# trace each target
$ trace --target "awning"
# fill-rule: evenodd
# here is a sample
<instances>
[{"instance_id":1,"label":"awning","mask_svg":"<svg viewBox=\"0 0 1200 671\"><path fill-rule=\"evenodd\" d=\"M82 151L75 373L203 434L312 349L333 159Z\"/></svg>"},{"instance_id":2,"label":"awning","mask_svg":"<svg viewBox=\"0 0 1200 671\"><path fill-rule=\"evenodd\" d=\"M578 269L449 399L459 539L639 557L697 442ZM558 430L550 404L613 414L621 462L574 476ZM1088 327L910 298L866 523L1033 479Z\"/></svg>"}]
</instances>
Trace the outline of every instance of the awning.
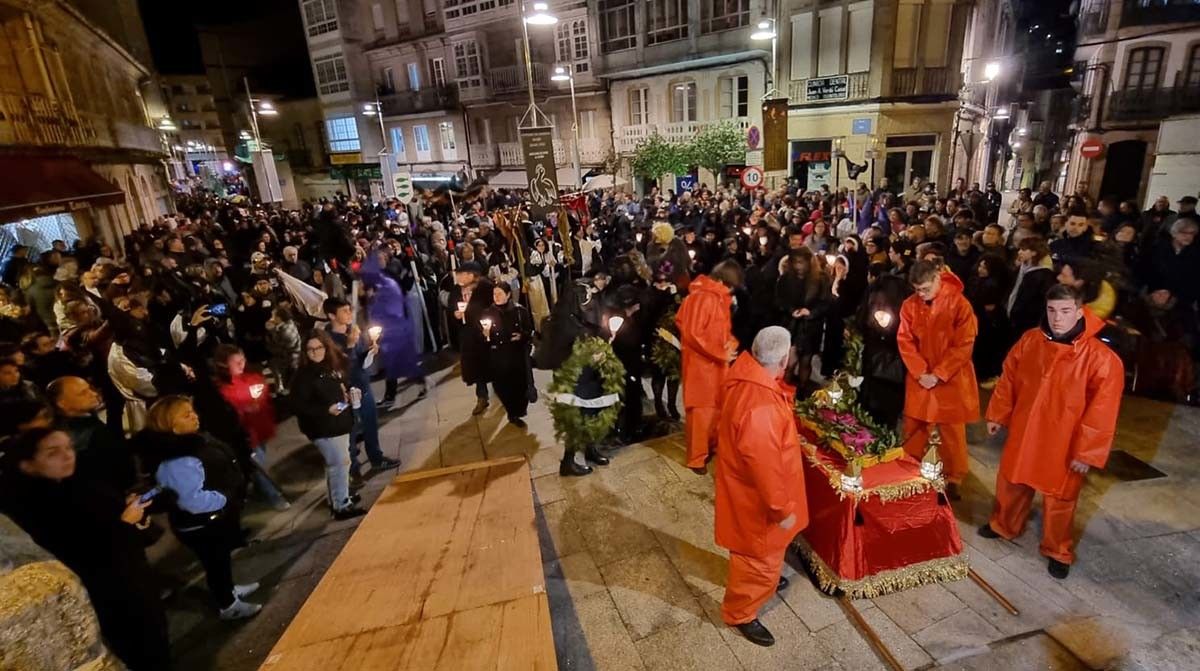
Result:
<instances>
[{"instance_id":1,"label":"awning","mask_svg":"<svg viewBox=\"0 0 1200 671\"><path fill-rule=\"evenodd\" d=\"M619 185L625 185L626 181L622 178L618 178L614 181L613 176L608 174L601 174L587 180L584 190L589 191L600 189L607 189Z\"/></svg>"},{"instance_id":2,"label":"awning","mask_svg":"<svg viewBox=\"0 0 1200 671\"><path fill-rule=\"evenodd\" d=\"M0 223L83 209L96 205L112 205L124 203L125 193L77 159L24 156L2 156L0 160L0 197Z\"/></svg>"}]
</instances>

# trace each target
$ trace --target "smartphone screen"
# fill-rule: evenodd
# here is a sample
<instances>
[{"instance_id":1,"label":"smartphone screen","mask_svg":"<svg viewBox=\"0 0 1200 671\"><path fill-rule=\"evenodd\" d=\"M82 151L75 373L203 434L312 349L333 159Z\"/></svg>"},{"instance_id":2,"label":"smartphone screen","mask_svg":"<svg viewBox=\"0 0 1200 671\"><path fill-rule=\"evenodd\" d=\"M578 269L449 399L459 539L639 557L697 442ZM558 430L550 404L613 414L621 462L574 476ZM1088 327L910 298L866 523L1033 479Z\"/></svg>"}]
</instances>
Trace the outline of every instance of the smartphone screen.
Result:
<instances>
[{"instance_id":1,"label":"smartphone screen","mask_svg":"<svg viewBox=\"0 0 1200 671\"><path fill-rule=\"evenodd\" d=\"M217 316L223 316L227 314L228 306L229 305L223 303L215 304L209 307L208 311L210 315Z\"/></svg>"},{"instance_id":2,"label":"smartphone screen","mask_svg":"<svg viewBox=\"0 0 1200 671\"><path fill-rule=\"evenodd\" d=\"M139 497L139 503L145 504L149 502L162 492L162 488L157 486L146 492Z\"/></svg>"}]
</instances>

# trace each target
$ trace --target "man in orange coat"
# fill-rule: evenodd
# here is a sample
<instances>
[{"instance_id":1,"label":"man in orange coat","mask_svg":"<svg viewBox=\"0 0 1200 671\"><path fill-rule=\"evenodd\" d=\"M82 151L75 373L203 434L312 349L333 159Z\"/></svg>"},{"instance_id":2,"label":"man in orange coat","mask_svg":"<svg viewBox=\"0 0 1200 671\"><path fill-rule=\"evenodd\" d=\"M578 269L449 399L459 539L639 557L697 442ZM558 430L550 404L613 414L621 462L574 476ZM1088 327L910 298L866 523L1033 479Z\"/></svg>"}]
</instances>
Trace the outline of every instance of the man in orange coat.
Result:
<instances>
[{"instance_id":1,"label":"man in orange coat","mask_svg":"<svg viewBox=\"0 0 1200 671\"><path fill-rule=\"evenodd\" d=\"M1041 553L1048 558L1048 572L1057 579L1065 578L1074 559L1072 535L1073 517L1084 476L1090 468L1104 468L1112 444L1124 382L1124 370L1120 358L1096 337L1105 324L1082 305L1082 297L1075 288L1058 284L1048 291L1044 327L1028 330L1009 353L987 410L988 432L994 436L1004 425L1009 428L997 478L995 507L989 522L979 529L981 537L1014 539L1022 534L1036 490L1043 494L1044 514Z\"/></svg>"},{"instance_id":2,"label":"man in orange coat","mask_svg":"<svg viewBox=\"0 0 1200 671\"><path fill-rule=\"evenodd\" d=\"M919 460L927 449L932 424L938 426L941 438L940 454L949 499L959 500L958 487L968 470L965 424L979 419L978 385L972 362L972 351L977 332L977 322L971 306L963 294L963 284L955 275L931 261L918 261L913 267L909 278L916 292L902 303L897 341L900 354L907 370L904 421L905 451Z\"/></svg>"},{"instance_id":3,"label":"man in orange coat","mask_svg":"<svg viewBox=\"0 0 1200 671\"><path fill-rule=\"evenodd\" d=\"M775 325L761 330L753 342L751 353L744 353L735 361L726 379L718 432L717 467L715 473L715 541L730 552L730 565L721 612L724 623L736 627L751 642L768 647L774 643L774 637L758 619L758 611L776 591L786 588L788 581L780 575L786 549L796 534L809 524L800 444L793 409L795 389L780 382L790 357L791 335L786 329Z\"/></svg>"},{"instance_id":4,"label":"man in orange coat","mask_svg":"<svg viewBox=\"0 0 1200 671\"><path fill-rule=\"evenodd\" d=\"M742 283L742 269L732 261L718 263L709 276L699 276L689 285L687 297L683 300L676 317L682 347L681 368L685 413L685 434L687 445L687 466L699 474L705 474L716 440L716 425L722 384L730 363L736 355L737 342L732 333L732 291Z\"/></svg>"}]
</instances>

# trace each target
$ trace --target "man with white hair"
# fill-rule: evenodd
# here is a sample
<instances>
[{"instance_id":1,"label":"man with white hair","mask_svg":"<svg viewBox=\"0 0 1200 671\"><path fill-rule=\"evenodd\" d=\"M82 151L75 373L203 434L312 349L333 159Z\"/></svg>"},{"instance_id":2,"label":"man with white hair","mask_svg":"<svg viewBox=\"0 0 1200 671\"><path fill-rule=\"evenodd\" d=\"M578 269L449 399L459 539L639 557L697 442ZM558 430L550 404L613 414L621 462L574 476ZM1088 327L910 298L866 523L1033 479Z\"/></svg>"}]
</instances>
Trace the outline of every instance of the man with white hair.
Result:
<instances>
[{"instance_id":1,"label":"man with white hair","mask_svg":"<svg viewBox=\"0 0 1200 671\"><path fill-rule=\"evenodd\" d=\"M299 259L299 251L297 247L293 246L287 246L282 249L282 254L284 262L281 266L282 270L292 276L304 282L309 282L312 278L312 269L309 263Z\"/></svg>"},{"instance_id":2,"label":"man with white hair","mask_svg":"<svg viewBox=\"0 0 1200 671\"><path fill-rule=\"evenodd\" d=\"M749 641L762 646L774 645L774 637L758 619L758 611L774 593L787 587L788 580L780 575L786 550L795 535L808 524L808 518L801 450L793 413L795 389L781 381L791 353L791 335L787 329L772 325L758 332L750 351L741 354L727 373L718 427L715 510L715 541L730 551L730 564L721 613L724 623L737 628Z\"/></svg>"}]
</instances>

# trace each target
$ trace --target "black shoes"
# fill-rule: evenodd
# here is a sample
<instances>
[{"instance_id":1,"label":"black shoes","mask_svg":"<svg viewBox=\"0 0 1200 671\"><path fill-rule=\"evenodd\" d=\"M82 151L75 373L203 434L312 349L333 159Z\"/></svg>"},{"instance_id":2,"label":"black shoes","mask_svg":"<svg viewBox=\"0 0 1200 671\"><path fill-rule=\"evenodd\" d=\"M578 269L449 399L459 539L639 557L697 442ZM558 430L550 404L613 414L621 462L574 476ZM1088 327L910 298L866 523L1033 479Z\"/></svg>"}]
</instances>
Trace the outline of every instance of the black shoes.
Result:
<instances>
[{"instance_id":1,"label":"black shoes","mask_svg":"<svg viewBox=\"0 0 1200 671\"><path fill-rule=\"evenodd\" d=\"M584 476L594 472L590 466L578 464L574 458L574 451L567 451L560 463L560 476L566 477L575 476Z\"/></svg>"},{"instance_id":2,"label":"black shoes","mask_svg":"<svg viewBox=\"0 0 1200 671\"><path fill-rule=\"evenodd\" d=\"M1001 538L1000 534L991 528L990 523L982 525L978 530L978 535L984 538L993 539Z\"/></svg>"},{"instance_id":3,"label":"black shoes","mask_svg":"<svg viewBox=\"0 0 1200 671\"><path fill-rule=\"evenodd\" d=\"M372 464L373 470L384 471L398 468L401 464L401 460L384 457L378 462Z\"/></svg>"},{"instance_id":4,"label":"black shoes","mask_svg":"<svg viewBox=\"0 0 1200 671\"><path fill-rule=\"evenodd\" d=\"M961 501L961 496L959 492L959 488L957 483L947 483L945 489L946 497L951 501Z\"/></svg>"},{"instance_id":5,"label":"black shoes","mask_svg":"<svg viewBox=\"0 0 1200 671\"><path fill-rule=\"evenodd\" d=\"M527 428L527 424L523 419L519 418L515 418L509 417L508 422L512 425L523 430Z\"/></svg>"},{"instance_id":6,"label":"black shoes","mask_svg":"<svg viewBox=\"0 0 1200 671\"><path fill-rule=\"evenodd\" d=\"M1047 569L1049 574L1053 577L1060 580L1067 578L1070 570L1070 565L1065 563L1060 562L1052 558L1048 559L1048 565Z\"/></svg>"},{"instance_id":7,"label":"black shoes","mask_svg":"<svg viewBox=\"0 0 1200 671\"><path fill-rule=\"evenodd\" d=\"M481 415L486 412L489 406L489 401L486 399L478 399L476 404L472 412L472 416L477 416Z\"/></svg>"},{"instance_id":8,"label":"black shoes","mask_svg":"<svg viewBox=\"0 0 1200 671\"><path fill-rule=\"evenodd\" d=\"M785 577L780 575L779 581L777 585L776 592L780 592L786 589L790 585L790 581Z\"/></svg>"},{"instance_id":9,"label":"black shoes","mask_svg":"<svg viewBox=\"0 0 1200 671\"><path fill-rule=\"evenodd\" d=\"M771 633L757 618L747 623L735 625L739 632L749 641L757 645L765 647L774 646L775 640Z\"/></svg>"},{"instance_id":10,"label":"black shoes","mask_svg":"<svg viewBox=\"0 0 1200 671\"><path fill-rule=\"evenodd\" d=\"M595 446L590 446L585 449L585 457L586 461L602 466L608 465L610 462L610 458L601 453Z\"/></svg>"},{"instance_id":11,"label":"black shoes","mask_svg":"<svg viewBox=\"0 0 1200 671\"><path fill-rule=\"evenodd\" d=\"M668 412L666 407L662 401L657 398L654 403L655 407L655 412L658 419L663 420L668 420L669 418Z\"/></svg>"},{"instance_id":12,"label":"black shoes","mask_svg":"<svg viewBox=\"0 0 1200 671\"><path fill-rule=\"evenodd\" d=\"M366 511L356 505L351 505L349 507L333 511L332 516L335 520L346 520L356 518L365 515Z\"/></svg>"}]
</instances>

